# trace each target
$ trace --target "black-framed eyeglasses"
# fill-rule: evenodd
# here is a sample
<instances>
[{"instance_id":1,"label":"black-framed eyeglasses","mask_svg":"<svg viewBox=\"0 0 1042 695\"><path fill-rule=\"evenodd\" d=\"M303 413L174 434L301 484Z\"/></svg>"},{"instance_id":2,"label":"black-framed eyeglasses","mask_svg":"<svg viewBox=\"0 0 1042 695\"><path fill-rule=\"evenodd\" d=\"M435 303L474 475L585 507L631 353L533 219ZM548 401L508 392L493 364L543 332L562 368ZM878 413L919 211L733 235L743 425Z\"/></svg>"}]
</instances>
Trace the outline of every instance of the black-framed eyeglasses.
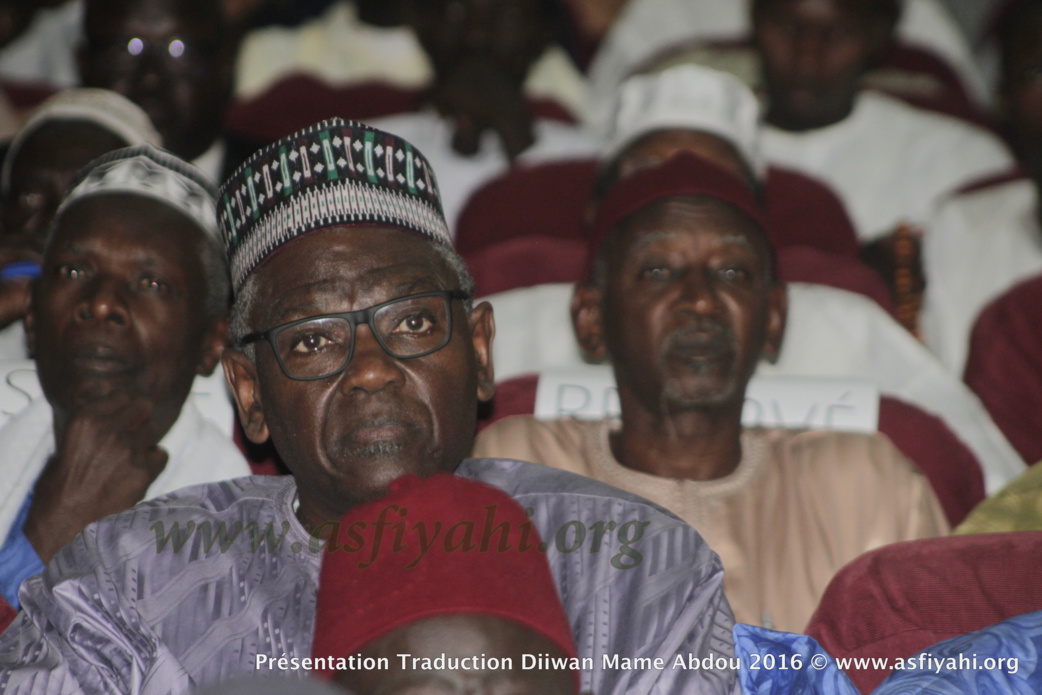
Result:
<instances>
[{"instance_id":1,"label":"black-framed eyeglasses","mask_svg":"<svg viewBox=\"0 0 1042 695\"><path fill-rule=\"evenodd\" d=\"M436 352L447 345L452 335L452 299L469 299L468 293L456 290L427 292L398 298L358 311L313 316L281 325L266 331L248 334L239 343L240 347L263 340L270 344L282 370L291 379L305 381L327 378L342 372L352 360L356 329L359 324L368 325L377 341L385 352L398 359L416 358Z\"/></svg>"}]
</instances>

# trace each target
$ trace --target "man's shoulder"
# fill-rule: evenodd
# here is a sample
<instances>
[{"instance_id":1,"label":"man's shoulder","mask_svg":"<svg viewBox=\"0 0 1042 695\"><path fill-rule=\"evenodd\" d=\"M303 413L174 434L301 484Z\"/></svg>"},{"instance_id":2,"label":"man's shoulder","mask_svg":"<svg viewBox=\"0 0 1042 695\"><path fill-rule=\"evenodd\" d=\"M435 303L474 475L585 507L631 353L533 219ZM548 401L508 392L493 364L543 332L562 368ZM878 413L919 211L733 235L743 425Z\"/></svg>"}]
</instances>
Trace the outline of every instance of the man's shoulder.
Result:
<instances>
[{"instance_id":1,"label":"man's shoulder","mask_svg":"<svg viewBox=\"0 0 1042 695\"><path fill-rule=\"evenodd\" d=\"M141 509L150 509L160 513L178 514L182 510L210 512L220 514L231 508L246 505L266 506L287 495L295 492L296 488L295 480L290 476L249 475L237 478L188 486L141 503L130 510Z\"/></svg>"},{"instance_id":2,"label":"man's shoulder","mask_svg":"<svg viewBox=\"0 0 1042 695\"><path fill-rule=\"evenodd\" d=\"M486 458L473 458L462 461L455 474L492 485L506 492L524 507L542 509L551 517L568 522L576 521L586 526L597 518L603 521L614 521L616 526L629 521L653 524L657 530L672 528L685 529L698 538L697 532L673 513L646 499L589 477L521 460Z\"/></svg>"},{"instance_id":3,"label":"man's shoulder","mask_svg":"<svg viewBox=\"0 0 1042 695\"><path fill-rule=\"evenodd\" d=\"M1042 530L1042 464L1035 464L997 493L979 504L956 529L953 533L961 535L967 534L1035 530Z\"/></svg>"},{"instance_id":4,"label":"man's shoulder","mask_svg":"<svg viewBox=\"0 0 1042 695\"><path fill-rule=\"evenodd\" d=\"M872 90L866 90L859 96L850 125L858 124L866 129L886 135L902 144L912 138L919 142L959 142L963 145L976 144L1000 153L1012 163L1012 158L998 137L984 128L959 118L910 104L897 98ZM882 123L887 125L880 131Z\"/></svg>"},{"instance_id":5,"label":"man's shoulder","mask_svg":"<svg viewBox=\"0 0 1042 695\"><path fill-rule=\"evenodd\" d=\"M748 430L749 436L766 441L771 458L789 473L806 474L817 478L834 480L867 479L898 479L922 476L921 472L893 445L889 438L879 432L761 428Z\"/></svg>"},{"instance_id":6,"label":"man's shoulder","mask_svg":"<svg viewBox=\"0 0 1042 695\"><path fill-rule=\"evenodd\" d=\"M531 415L514 415L498 421L487 427L478 435L475 446L475 451L486 451L479 456L511 457L511 454L488 453L489 448L502 447L512 449L529 449L537 453L549 449L580 453L586 446L588 435L603 426L603 420L580 420L573 418L541 419Z\"/></svg>"},{"instance_id":7,"label":"man's shoulder","mask_svg":"<svg viewBox=\"0 0 1042 695\"><path fill-rule=\"evenodd\" d=\"M77 542L66 547L88 552L122 552L129 548L138 548L143 541L154 542L169 539L179 543L181 535L187 540L195 530L214 531L225 528L234 528L235 523L264 525L288 517L296 487L292 476L248 476L240 478L190 486L140 503L122 512L87 525Z\"/></svg>"}]
</instances>

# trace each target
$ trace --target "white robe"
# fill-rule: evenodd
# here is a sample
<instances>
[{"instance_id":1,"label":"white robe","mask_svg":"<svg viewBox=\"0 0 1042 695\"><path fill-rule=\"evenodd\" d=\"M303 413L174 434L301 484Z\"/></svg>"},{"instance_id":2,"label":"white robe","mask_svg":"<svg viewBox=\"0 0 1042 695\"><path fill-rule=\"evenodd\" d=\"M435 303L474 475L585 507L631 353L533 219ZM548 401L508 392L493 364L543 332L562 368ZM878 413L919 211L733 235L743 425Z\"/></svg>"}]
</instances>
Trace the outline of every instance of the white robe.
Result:
<instances>
[{"instance_id":1,"label":"white robe","mask_svg":"<svg viewBox=\"0 0 1042 695\"><path fill-rule=\"evenodd\" d=\"M985 306L1022 280L1042 272L1042 230L1039 225L1038 200L1034 183L1028 180L1019 180L952 197L943 201L927 225L928 232L923 239L923 265L927 282L919 322L922 340L954 375L962 377L969 348L969 337L977 317Z\"/></svg>"},{"instance_id":2,"label":"white robe","mask_svg":"<svg viewBox=\"0 0 1042 695\"><path fill-rule=\"evenodd\" d=\"M984 130L954 118L911 106L897 99L865 90L858 96L853 112L843 121L826 127L804 132L787 132L768 125L764 129L763 149L768 162L804 173L829 184L846 206L860 239L870 241L894 231L902 222L924 227L931 212L943 197L977 181L1009 172L1015 166L1011 154L1000 140Z\"/></svg>"},{"instance_id":3,"label":"white robe","mask_svg":"<svg viewBox=\"0 0 1042 695\"><path fill-rule=\"evenodd\" d=\"M166 466L146 492L145 499L151 499L187 486L236 478L250 474L250 468L231 438L206 419L190 400L186 402L178 419L159 444L170 455ZM0 488L0 538L6 538L12 523L55 448L52 411L46 400L39 400L10 420L0 430L0 479L5 482Z\"/></svg>"},{"instance_id":4,"label":"white robe","mask_svg":"<svg viewBox=\"0 0 1042 695\"><path fill-rule=\"evenodd\" d=\"M630 0L599 49L589 70L591 86L589 118L593 124L606 124L616 89L623 79L675 47L692 45L701 41L724 41L744 38L750 33L750 0ZM897 39L903 44L927 50L949 65L959 77L967 92L983 103L988 103L989 91L968 43L940 0L907 0L896 30Z\"/></svg>"},{"instance_id":5,"label":"white robe","mask_svg":"<svg viewBox=\"0 0 1042 695\"><path fill-rule=\"evenodd\" d=\"M483 134L479 151L472 156L464 156L454 151L451 144L454 131L450 123L433 111L425 110L420 112L393 116L371 120L370 125L394 134L413 144L427 158L436 174L445 216L451 233L455 235L458 218L470 196L482 185L504 173L510 166L497 134L488 131ZM546 119L536 119L534 125L535 142L518 157L514 164L537 164L551 161L596 157L602 145L599 140L580 127Z\"/></svg>"}]
</instances>

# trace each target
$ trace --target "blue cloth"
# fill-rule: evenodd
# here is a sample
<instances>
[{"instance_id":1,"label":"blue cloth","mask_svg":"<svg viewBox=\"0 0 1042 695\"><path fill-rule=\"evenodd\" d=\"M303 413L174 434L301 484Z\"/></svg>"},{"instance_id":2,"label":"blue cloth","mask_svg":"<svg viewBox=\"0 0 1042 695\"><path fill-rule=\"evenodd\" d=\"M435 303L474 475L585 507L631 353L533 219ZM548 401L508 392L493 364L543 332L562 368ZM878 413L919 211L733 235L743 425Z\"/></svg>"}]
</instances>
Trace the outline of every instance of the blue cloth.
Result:
<instances>
[{"instance_id":1,"label":"blue cloth","mask_svg":"<svg viewBox=\"0 0 1042 695\"><path fill-rule=\"evenodd\" d=\"M1039 667L1039 655L1042 650L1042 610L1021 615L977 631L940 642L903 661L905 668L892 672L875 691L873 695L903 695L913 693L924 695L1024 695L1042 693L1042 671Z\"/></svg>"},{"instance_id":2,"label":"blue cloth","mask_svg":"<svg viewBox=\"0 0 1042 695\"><path fill-rule=\"evenodd\" d=\"M733 629L735 654L739 661L739 679L743 695L860 695L857 689L832 658L814 639L806 635L782 632L745 624L736 624Z\"/></svg>"},{"instance_id":3,"label":"blue cloth","mask_svg":"<svg viewBox=\"0 0 1042 695\"><path fill-rule=\"evenodd\" d=\"M18 590L24 580L43 571L45 567L35 550L24 534L23 530L32 499L31 492L24 501L0 551L0 594L14 610L19 610Z\"/></svg>"},{"instance_id":4,"label":"blue cloth","mask_svg":"<svg viewBox=\"0 0 1042 695\"><path fill-rule=\"evenodd\" d=\"M912 656L891 658L893 671L874 691L872 695L1029 695L1042 693L1042 669L1039 662L1042 649L1042 611L1017 616L986 628L937 643ZM858 691L832 658L809 636L775 631L737 623L734 628L735 653L741 664L739 678L743 695L858 695Z\"/></svg>"}]
</instances>

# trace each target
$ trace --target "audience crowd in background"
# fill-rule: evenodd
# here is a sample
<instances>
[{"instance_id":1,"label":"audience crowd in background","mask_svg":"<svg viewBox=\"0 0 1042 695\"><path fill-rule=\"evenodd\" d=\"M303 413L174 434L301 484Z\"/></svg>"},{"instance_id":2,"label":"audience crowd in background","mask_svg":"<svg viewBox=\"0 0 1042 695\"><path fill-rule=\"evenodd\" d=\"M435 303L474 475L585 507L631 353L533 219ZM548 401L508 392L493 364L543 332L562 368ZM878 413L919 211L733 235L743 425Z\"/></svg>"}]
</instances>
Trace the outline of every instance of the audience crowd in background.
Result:
<instances>
[{"instance_id":1,"label":"audience crowd in background","mask_svg":"<svg viewBox=\"0 0 1042 695\"><path fill-rule=\"evenodd\" d=\"M1042 591L1035 580L1042 553L1042 0L0 0L0 692L119 693L263 692L292 677L300 692L355 692L453 692L734 693L1042 692ZM1013 668L965 666L955 656L1021 658ZM738 662L769 657L795 666L756 675ZM851 667L842 657L887 656L891 666ZM928 654L953 656L932 681ZM536 655L533 670L498 667Z\"/></svg>"}]
</instances>

